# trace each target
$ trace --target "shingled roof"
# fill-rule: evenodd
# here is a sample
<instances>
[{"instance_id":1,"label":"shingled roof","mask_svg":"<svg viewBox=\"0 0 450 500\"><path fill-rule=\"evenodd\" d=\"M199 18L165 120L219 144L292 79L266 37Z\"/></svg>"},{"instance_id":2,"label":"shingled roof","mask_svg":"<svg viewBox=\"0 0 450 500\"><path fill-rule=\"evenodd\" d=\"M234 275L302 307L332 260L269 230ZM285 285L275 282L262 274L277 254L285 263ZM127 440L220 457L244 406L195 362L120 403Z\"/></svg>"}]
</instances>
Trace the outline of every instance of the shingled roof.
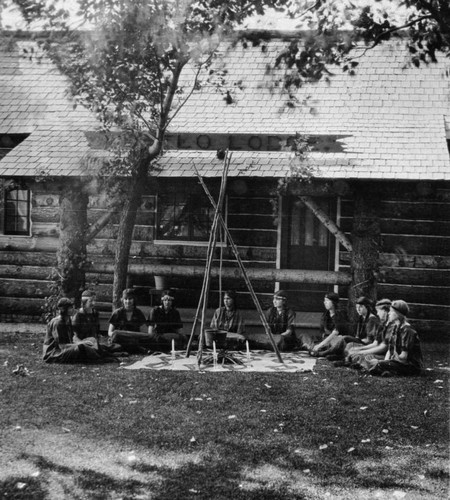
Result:
<instances>
[{"instance_id":1,"label":"shingled roof","mask_svg":"<svg viewBox=\"0 0 450 500\"><path fill-rule=\"evenodd\" d=\"M287 42L279 38L262 42L255 46L251 43L223 47L215 66L226 73L227 83L223 89L230 91L233 103L227 104L223 95L214 85L205 86L190 98L170 128L177 133L270 134L340 135L343 152L311 153L306 161L316 168L316 176L329 178L400 179L450 179L450 167L446 136L450 138L450 123L449 60L442 57L437 64L421 65L419 69L409 63L410 59L403 40L394 41L366 51L362 48L357 51L359 64L353 76L337 68L329 68L333 75L316 83L305 84L295 92L296 106L288 106L288 94L283 87L284 67L275 67L275 59ZM290 157L289 153L248 152L235 152L229 175L245 175L245 166L249 166L249 175L274 176L284 175L289 169ZM201 165L204 173L211 175L218 163L211 154L184 151L167 153L164 161L169 175L189 175L193 165Z\"/></svg>"},{"instance_id":2,"label":"shingled roof","mask_svg":"<svg viewBox=\"0 0 450 500\"><path fill-rule=\"evenodd\" d=\"M0 163L0 176L33 176L45 174L61 176L78 176L83 168L83 161L90 150L85 133L97 129L99 125L91 113L81 106L75 106L68 93L68 81L39 50L35 42L21 40L6 50L0 51L0 134L29 134L27 138L4 157Z\"/></svg>"},{"instance_id":3,"label":"shingled roof","mask_svg":"<svg viewBox=\"0 0 450 500\"><path fill-rule=\"evenodd\" d=\"M228 43L223 45L215 62L213 75L223 71L226 82L224 87L219 88L211 82L192 95L171 124L170 133L280 135L299 133L316 136L338 135L341 148L338 152L312 152L307 159L317 177L328 178L450 180L450 166L447 140L450 136L450 122L449 61L442 57L437 64L423 65L417 68L409 64L409 58L402 39L365 51L360 49L356 74L352 76L338 68L329 68L335 74L314 84L306 84L295 92L296 106L288 105L288 95L283 88L284 66L275 68L275 59L286 44L286 39L276 38L259 44ZM0 161L0 176L35 175L41 171L54 175L83 175L89 148L85 132L94 130L98 125L93 117L80 107L73 109L73 103L68 96L66 81L44 57L39 65L23 56L23 43L13 52L0 54L0 133L30 133L29 137ZM194 176L196 167L204 176L221 176L222 161L218 160L214 151L190 150L169 150L159 161L161 169L157 176ZM234 151L230 176L280 177L287 173L293 160L290 152ZM188 83L192 77L192 69L187 68L183 78ZM228 90L234 102L227 104L223 94Z\"/></svg>"}]
</instances>

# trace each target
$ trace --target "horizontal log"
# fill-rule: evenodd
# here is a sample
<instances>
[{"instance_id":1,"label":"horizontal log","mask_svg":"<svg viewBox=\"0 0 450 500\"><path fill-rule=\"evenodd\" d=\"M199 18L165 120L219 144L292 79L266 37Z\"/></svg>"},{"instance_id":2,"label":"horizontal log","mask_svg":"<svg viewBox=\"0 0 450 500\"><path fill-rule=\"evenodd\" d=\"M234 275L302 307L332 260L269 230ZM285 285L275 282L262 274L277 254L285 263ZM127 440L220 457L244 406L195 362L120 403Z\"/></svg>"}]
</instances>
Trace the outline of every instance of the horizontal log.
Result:
<instances>
[{"instance_id":1,"label":"horizontal log","mask_svg":"<svg viewBox=\"0 0 450 500\"><path fill-rule=\"evenodd\" d=\"M59 223L59 210L52 207L36 207L32 209L31 215L33 224L40 223Z\"/></svg>"},{"instance_id":2,"label":"horizontal log","mask_svg":"<svg viewBox=\"0 0 450 500\"><path fill-rule=\"evenodd\" d=\"M408 317L417 320L441 320L450 321L450 305L433 305L419 304L409 303L410 312Z\"/></svg>"},{"instance_id":3,"label":"horizontal log","mask_svg":"<svg viewBox=\"0 0 450 500\"><path fill-rule=\"evenodd\" d=\"M44 298L51 295L51 286L52 282L48 280L15 279L14 279L0 278L0 296L23 298ZM105 283L98 283L94 288L100 301L111 301L112 293L112 285Z\"/></svg>"},{"instance_id":4,"label":"horizontal log","mask_svg":"<svg viewBox=\"0 0 450 500\"><path fill-rule=\"evenodd\" d=\"M300 270L288 269L257 269L253 268L247 270L248 276L251 280L269 280L273 282L279 281L283 282L300 283L341 284L349 284L351 281L351 277L345 273L330 271ZM205 267L195 266L191 267L175 265L135 264L131 262L128 269L129 275L154 275L171 276L204 277ZM242 274L239 268L211 268L211 277L218 277L229 278L242 279ZM110 264L104 264L103 266L99 263L96 267L97 272L111 273L113 269Z\"/></svg>"},{"instance_id":5,"label":"horizontal log","mask_svg":"<svg viewBox=\"0 0 450 500\"><path fill-rule=\"evenodd\" d=\"M7 315L12 317L20 315L24 315L30 317L37 317L43 314L45 302L43 298L19 297L0 296L0 309L2 316Z\"/></svg>"},{"instance_id":6,"label":"horizontal log","mask_svg":"<svg viewBox=\"0 0 450 500\"><path fill-rule=\"evenodd\" d=\"M18 279L39 280L49 280L52 273L53 267L17 265L8 265L0 264L0 278Z\"/></svg>"},{"instance_id":7,"label":"horizontal log","mask_svg":"<svg viewBox=\"0 0 450 500\"><path fill-rule=\"evenodd\" d=\"M379 207L379 214L380 218L400 219L409 219L450 221L450 203L443 202L407 201L381 200ZM353 203L350 199L342 202L341 207L341 213L343 217L353 217Z\"/></svg>"},{"instance_id":8,"label":"horizontal log","mask_svg":"<svg viewBox=\"0 0 450 500\"><path fill-rule=\"evenodd\" d=\"M40 252L14 251L10 252L2 250L0 250L0 264L5 265L9 265L9 264L21 266L23 265L40 266L54 266L56 263L56 253L52 252Z\"/></svg>"},{"instance_id":9,"label":"horizontal log","mask_svg":"<svg viewBox=\"0 0 450 500\"><path fill-rule=\"evenodd\" d=\"M425 256L433 255L446 257L450 257L450 237L429 236L419 235L403 235L383 234L381 241L381 253L392 254L397 254L401 260L411 259L412 256L420 255Z\"/></svg>"},{"instance_id":10,"label":"horizontal log","mask_svg":"<svg viewBox=\"0 0 450 500\"><path fill-rule=\"evenodd\" d=\"M408 235L412 234L417 235L434 236L450 236L450 221L429 221L415 220L393 219L380 219L380 232L385 234ZM340 221L340 226L344 232L351 232L352 228L353 220L351 217L342 217Z\"/></svg>"},{"instance_id":11,"label":"horizontal log","mask_svg":"<svg viewBox=\"0 0 450 500\"><path fill-rule=\"evenodd\" d=\"M378 281L381 283L395 284L440 286L447 286L450 282L450 270L438 269L419 269L403 267L398 267L396 268L381 266L378 273ZM341 265L339 270L345 272L350 272L350 265Z\"/></svg>"},{"instance_id":12,"label":"horizontal log","mask_svg":"<svg viewBox=\"0 0 450 500\"><path fill-rule=\"evenodd\" d=\"M132 242L130 253L131 259L153 257L170 262L177 259L181 262L186 258L206 258L207 244L201 245L183 245L182 243L174 245L170 244L166 245L162 243L155 244L150 242L136 242ZM245 260L264 261L276 262L276 248L262 248L246 246L238 247L241 258ZM99 255L106 257L114 255L115 243L113 240L95 238L88 246L88 254L94 258ZM223 248L223 259L235 260L232 250L228 247ZM219 259L220 253L220 249L216 247L215 258Z\"/></svg>"},{"instance_id":13,"label":"horizontal log","mask_svg":"<svg viewBox=\"0 0 450 500\"><path fill-rule=\"evenodd\" d=\"M133 239L136 241L153 242L154 237L155 235L153 226L135 224L133 231ZM112 239L116 240L119 228L118 225L109 224L104 227L96 234L96 238L108 239Z\"/></svg>"},{"instance_id":14,"label":"horizontal log","mask_svg":"<svg viewBox=\"0 0 450 500\"><path fill-rule=\"evenodd\" d=\"M167 286L174 289L181 290L187 290L189 293L194 290L201 290L203 281L203 277L189 277L188 281L185 276L176 276L172 275L166 277ZM223 290L232 289L238 292L242 291L247 292L248 290L244 280L240 278L228 278L222 275L221 277L211 277L210 282L210 289L221 289ZM136 274L132 276L128 275L128 282L130 286L143 288L145 294L148 290L153 291L155 287L155 283L154 276L146 274ZM253 283L254 288L260 293L273 293L274 289L274 282L267 280L258 280ZM98 275L100 278L99 282L104 283L112 282L104 279L105 277L111 279L112 274Z\"/></svg>"},{"instance_id":15,"label":"horizontal log","mask_svg":"<svg viewBox=\"0 0 450 500\"><path fill-rule=\"evenodd\" d=\"M390 235L384 234L382 237L382 253L395 253L400 252L405 254L436 255L450 256L450 237L446 237L415 235Z\"/></svg>"},{"instance_id":16,"label":"horizontal log","mask_svg":"<svg viewBox=\"0 0 450 500\"><path fill-rule=\"evenodd\" d=\"M447 343L450 339L450 321L435 320L437 321L429 320L411 320L410 322L414 329L418 332L421 342L443 342Z\"/></svg>"},{"instance_id":17,"label":"horizontal log","mask_svg":"<svg viewBox=\"0 0 450 500\"><path fill-rule=\"evenodd\" d=\"M450 270L402 268L395 268L381 267L379 270L379 281L384 283L397 284L423 285L436 286L445 286L450 284Z\"/></svg>"},{"instance_id":18,"label":"horizontal log","mask_svg":"<svg viewBox=\"0 0 450 500\"><path fill-rule=\"evenodd\" d=\"M54 237L59 238L59 223L34 223L32 226L32 230L33 236L38 238L45 237Z\"/></svg>"},{"instance_id":19,"label":"horizontal log","mask_svg":"<svg viewBox=\"0 0 450 500\"><path fill-rule=\"evenodd\" d=\"M40 280L10 279L0 278L0 296L20 297L39 298L43 298L51 294L50 281Z\"/></svg>"},{"instance_id":20,"label":"horizontal log","mask_svg":"<svg viewBox=\"0 0 450 500\"><path fill-rule=\"evenodd\" d=\"M379 264L388 267L404 267L415 268L438 269L450 269L450 256L426 255L420 255L396 253L381 253L379 257ZM351 260L351 254L348 252L340 252L340 264L349 264Z\"/></svg>"},{"instance_id":21,"label":"horizontal log","mask_svg":"<svg viewBox=\"0 0 450 500\"><path fill-rule=\"evenodd\" d=\"M413 285L387 284L383 283L379 283L377 287L377 293L378 297L385 297L392 300L403 299L408 303L412 303L428 305L432 304L439 305L448 305L450 302L450 287L440 286L436 287ZM342 296L348 296L348 287L344 286L342 289Z\"/></svg>"},{"instance_id":22,"label":"horizontal log","mask_svg":"<svg viewBox=\"0 0 450 500\"><path fill-rule=\"evenodd\" d=\"M4 250L9 251L13 250L22 251L33 251L56 252L58 244L58 238L54 237L19 237L0 235L0 250Z\"/></svg>"}]
</instances>

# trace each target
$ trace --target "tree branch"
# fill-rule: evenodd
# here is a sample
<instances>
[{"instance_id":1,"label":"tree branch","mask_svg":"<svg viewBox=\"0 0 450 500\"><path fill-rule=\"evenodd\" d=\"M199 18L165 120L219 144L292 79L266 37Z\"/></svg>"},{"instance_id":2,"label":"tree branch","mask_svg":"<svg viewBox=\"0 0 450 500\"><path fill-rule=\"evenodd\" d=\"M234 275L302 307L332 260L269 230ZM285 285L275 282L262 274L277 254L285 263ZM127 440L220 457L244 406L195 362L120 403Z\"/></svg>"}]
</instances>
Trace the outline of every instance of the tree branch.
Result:
<instances>
[{"instance_id":1,"label":"tree branch","mask_svg":"<svg viewBox=\"0 0 450 500\"><path fill-rule=\"evenodd\" d=\"M376 37L373 43L370 47L365 48L363 52L359 55L352 58L355 59L363 56L370 50L376 47L380 43L382 42L383 38L387 35L401 30L412 26L425 19L434 19L433 15L426 15L415 19L401 26L397 26L390 29L382 33Z\"/></svg>"},{"instance_id":2,"label":"tree branch","mask_svg":"<svg viewBox=\"0 0 450 500\"><path fill-rule=\"evenodd\" d=\"M213 56L213 52L208 56L207 60L200 64L196 73L195 76L193 84L189 92L185 98L181 103L172 116L167 120L166 129L174 119L189 99L192 95L196 88L199 78L200 73L202 68L210 62Z\"/></svg>"}]
</instances>

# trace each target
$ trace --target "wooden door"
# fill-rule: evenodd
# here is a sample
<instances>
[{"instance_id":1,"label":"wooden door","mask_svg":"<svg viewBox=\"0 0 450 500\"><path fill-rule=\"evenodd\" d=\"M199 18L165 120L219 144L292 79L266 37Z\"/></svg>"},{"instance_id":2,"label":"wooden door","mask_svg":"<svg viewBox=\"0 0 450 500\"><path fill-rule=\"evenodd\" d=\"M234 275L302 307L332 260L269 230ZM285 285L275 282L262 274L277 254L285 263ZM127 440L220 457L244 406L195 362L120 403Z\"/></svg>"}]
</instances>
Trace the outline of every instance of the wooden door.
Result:
<instances>
[{"instance_id":1,"label":"wooden door","mask_svg":"<svg viewBox=\"0 0 450 500\"><path fill-rule=\"evenodd\" d=\"M334 255L335 249L334 238L309 208L304 205L298 198L292 197L287 200L287 207L283 232L284 236L282 240L286 247L282 253L284 257L283 267L290 269L325 270L334 270ZM326 292L333 290L331 285L291 283L285 283L282 287L290 290L290 302L297 311L317 312L323 310L323 297ZM336 216L336 199L318 199L313 200L334 220Z\"/></svg>"}]
</instances>

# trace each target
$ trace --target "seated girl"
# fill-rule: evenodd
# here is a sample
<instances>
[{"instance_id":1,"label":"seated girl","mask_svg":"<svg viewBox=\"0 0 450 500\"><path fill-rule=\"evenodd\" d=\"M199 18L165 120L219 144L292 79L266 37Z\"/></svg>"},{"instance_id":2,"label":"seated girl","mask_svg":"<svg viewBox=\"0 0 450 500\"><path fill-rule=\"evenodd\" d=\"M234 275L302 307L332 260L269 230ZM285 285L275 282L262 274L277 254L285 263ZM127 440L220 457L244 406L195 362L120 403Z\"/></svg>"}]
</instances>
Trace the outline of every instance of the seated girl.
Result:
<instances>
[{"instance_id":1,"label":"seated girl","mask_svg":"<svg viewBox=\"0 0 450 500\"><path fill-rule=\"evenodd\" d=\"M423 368L423 361L419 337L417 333L408 322L406 317L409 312L409 308L406 302L402 300L396 300L392 302L389 314L389 322L393 323L393 327L386 336L385 341L387 347L387 351L384 359L377 362L374 366L370 368L369 373L373 375L380 375L384 377L388 377L398 375L408 376L419 375Z\"/></svg>"},{"instance_id":2,"label":"seated girl","mask_svg":"<svg viewBox=\"0 0 450 500\"><path fill-rule=\"evenodd\" d=\"M215 310L210 326L214 329L219 330L223 330L227 332L226 342L227 348L240 350L245 348L245 325L241 314L237 307L236 294L233 290L229 290L224 293L223 300L224 306Z\"/></svg>"},{"instance_id":3,"label":"seated girl","mask_svg":"<svg viewBox=\"0 0 450 500\"><path fill-rule=\"evenodd\" d=\"M385 339L387 333L392 325L388 320L391 302L389 299L381 299L376 304L375 309L380 322L377 329L374 342L366 344L355 345L348 344L345 349L345 365L357 368L361 368L368 370L378 361L383 359L387 350Z\"/></svg>"},{"instance_id":4,"label":"seated girl","mask_svg":"<svg viewBox=\"0 0 450 500\"><path fill-rule=\"evenodd\" d=\"M122 294L122 306L114 311L109 320L109 327L108 334L111 344L119 344L123 350L132 353L146 353L151 346L151 338L148 332L147 322L144 313L135 305L135 297L133 289L125 289Z\"/></svg>"},{"instance_id":5,"label":"seated girl","mask_svg":"<svg viewBox=\"0 0 450 500\"><path fill-rule=\"evenodd\" d=\"M181 332L183 325L179 312L173 305L175 298L172 290L163 290L161 298L161 305L152 309L148 319L148 333L153 342L157 344L160 349L170 349L173 341L176 349L184 349L187 344L187 337Z\"/></svg>"},{"instance_id":6,"label":"seated girl","mask_svg":"<svg viewBox=\"0 0 450 500\"><path fill-rule=\"evenodd\" d=\"M322 317L320 327L321 341L308 346L312 356L320 357L332 354L335 349L341 350L342 340L343 336L348 333L348 320L346 312L339 308L339 295L333 292L325 294L324 301L325 312Z\"/></svg>"}]
</instances>

